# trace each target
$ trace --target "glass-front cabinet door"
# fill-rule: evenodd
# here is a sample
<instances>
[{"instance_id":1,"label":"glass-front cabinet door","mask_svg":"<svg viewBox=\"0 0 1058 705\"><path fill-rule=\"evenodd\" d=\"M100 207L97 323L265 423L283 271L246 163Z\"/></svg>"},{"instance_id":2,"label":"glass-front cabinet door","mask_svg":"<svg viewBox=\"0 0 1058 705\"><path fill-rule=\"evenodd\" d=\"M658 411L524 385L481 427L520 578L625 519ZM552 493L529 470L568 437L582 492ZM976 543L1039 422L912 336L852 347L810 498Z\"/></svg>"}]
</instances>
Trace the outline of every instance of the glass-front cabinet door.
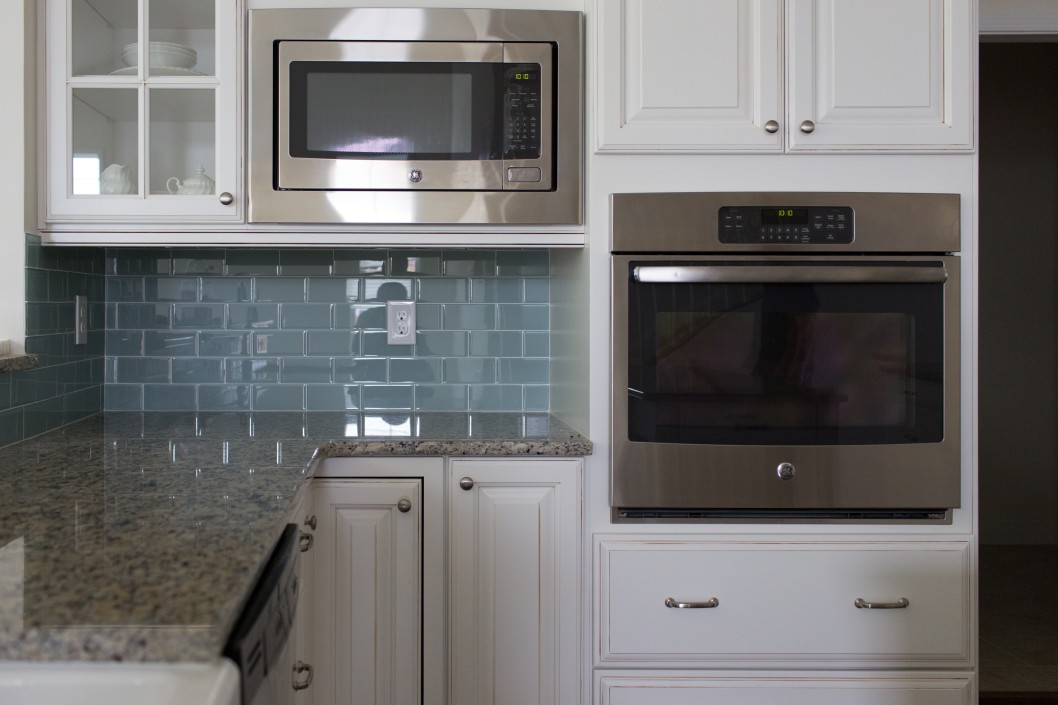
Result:
<instances>
[{"instance_id":1,"label":"glass-front cabinet door","mask_svg":"<svg viewBox=\"0 0 1058 705\"><path fill-rule=\"evenodd\" d=\"M48 222L208 222L241 220L242 211L237 92L238 3L233 0L47 0L48 152Z\"/></svg>"}]
</instances>

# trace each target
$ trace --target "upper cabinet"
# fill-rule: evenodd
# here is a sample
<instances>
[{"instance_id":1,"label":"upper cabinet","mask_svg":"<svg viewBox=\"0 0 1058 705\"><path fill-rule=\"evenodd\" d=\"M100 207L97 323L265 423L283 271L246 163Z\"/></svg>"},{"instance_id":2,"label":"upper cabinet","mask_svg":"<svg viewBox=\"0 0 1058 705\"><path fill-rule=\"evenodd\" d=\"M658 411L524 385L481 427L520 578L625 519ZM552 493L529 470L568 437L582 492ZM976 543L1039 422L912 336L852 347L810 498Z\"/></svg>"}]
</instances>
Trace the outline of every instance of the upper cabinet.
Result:
<instances>
[{"instance_id":1,"label":"upper cabinet","mask_svg":"<svg viewBox=\"0 0 1058 705\"><path fill-rule=\"evenodd\" d=\"M635 152L924 151L970 150L973 146L973 0L679 0L597 0L598 57L596 84L597 151L602 152Z\"/></svg>"},{"instance_id":2,"label":"upper cabinet","mask_svg":"<svg viewBox=\"0 0 1058 705\"><path fill-rule=\"evenodd\" d=\"M242 219L237 66L239 3L228 0L47 0L47 221L52 222L224 222Z\"/></svg>"}]
</instances>

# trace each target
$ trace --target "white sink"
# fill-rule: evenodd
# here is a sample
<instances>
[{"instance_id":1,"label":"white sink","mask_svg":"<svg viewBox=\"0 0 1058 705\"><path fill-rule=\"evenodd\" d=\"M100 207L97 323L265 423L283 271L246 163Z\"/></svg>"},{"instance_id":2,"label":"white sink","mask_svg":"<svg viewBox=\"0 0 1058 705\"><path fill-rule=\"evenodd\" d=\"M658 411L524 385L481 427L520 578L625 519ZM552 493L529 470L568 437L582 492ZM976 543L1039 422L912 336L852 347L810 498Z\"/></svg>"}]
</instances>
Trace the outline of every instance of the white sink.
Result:
<instances>
[{"instance_id":1,"label":"white sink","mask_svg":"<svg viewBox=\"0 0 1058 705\"><path fill-rule=\"evenodd\" d=\"M239 705L239 676L235 665L225 658L209 664L129 664L66 662L0 662L0 704L9 705Z\"/></svg>"}]
</instances>

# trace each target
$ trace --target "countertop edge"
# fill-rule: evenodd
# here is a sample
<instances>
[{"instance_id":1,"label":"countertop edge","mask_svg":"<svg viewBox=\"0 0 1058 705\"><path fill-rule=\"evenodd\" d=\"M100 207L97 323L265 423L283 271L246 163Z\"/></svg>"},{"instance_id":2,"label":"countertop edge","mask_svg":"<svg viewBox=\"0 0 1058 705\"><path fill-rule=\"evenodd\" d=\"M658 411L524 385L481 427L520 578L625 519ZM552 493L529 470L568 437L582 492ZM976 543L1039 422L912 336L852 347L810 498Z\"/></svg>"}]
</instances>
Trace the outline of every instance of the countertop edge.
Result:
<instances>
[{"instance_id":1,"label":"countertop edge","mask_svg":"<svg viewBox=\"0 0 1058 705\"><path fill-rule=\"evenodd\" d=\"M15 355L0 356L0 374L27 371L38 367L39 363L39 357L35 354L19 354Z\"/></svg>"}]
</instances>

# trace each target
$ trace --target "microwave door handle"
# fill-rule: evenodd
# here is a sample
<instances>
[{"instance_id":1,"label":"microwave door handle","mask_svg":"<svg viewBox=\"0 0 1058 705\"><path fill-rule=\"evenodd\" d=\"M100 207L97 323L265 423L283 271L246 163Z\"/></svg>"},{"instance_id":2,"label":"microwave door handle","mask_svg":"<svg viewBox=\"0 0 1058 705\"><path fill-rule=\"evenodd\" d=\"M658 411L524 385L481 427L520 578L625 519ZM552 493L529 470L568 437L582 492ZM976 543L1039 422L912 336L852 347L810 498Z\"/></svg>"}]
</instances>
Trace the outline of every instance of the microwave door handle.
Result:
<instances>
[{"instance_id":1,"label":"microwave door handle","mask_svg":"<svg viewBox=\"0 0 1058 705\"><path fill-rule=\"evenodd\" d=\"M696 265L674 266L636 266L633 270L633 278L640 283L733 283L754 283L758 284L787 283L827 284L832 283L944 283L948 277L943 266L902 266L816 265L784 264L771 266L757 265Z\"/></svg>"}]
</instances>

